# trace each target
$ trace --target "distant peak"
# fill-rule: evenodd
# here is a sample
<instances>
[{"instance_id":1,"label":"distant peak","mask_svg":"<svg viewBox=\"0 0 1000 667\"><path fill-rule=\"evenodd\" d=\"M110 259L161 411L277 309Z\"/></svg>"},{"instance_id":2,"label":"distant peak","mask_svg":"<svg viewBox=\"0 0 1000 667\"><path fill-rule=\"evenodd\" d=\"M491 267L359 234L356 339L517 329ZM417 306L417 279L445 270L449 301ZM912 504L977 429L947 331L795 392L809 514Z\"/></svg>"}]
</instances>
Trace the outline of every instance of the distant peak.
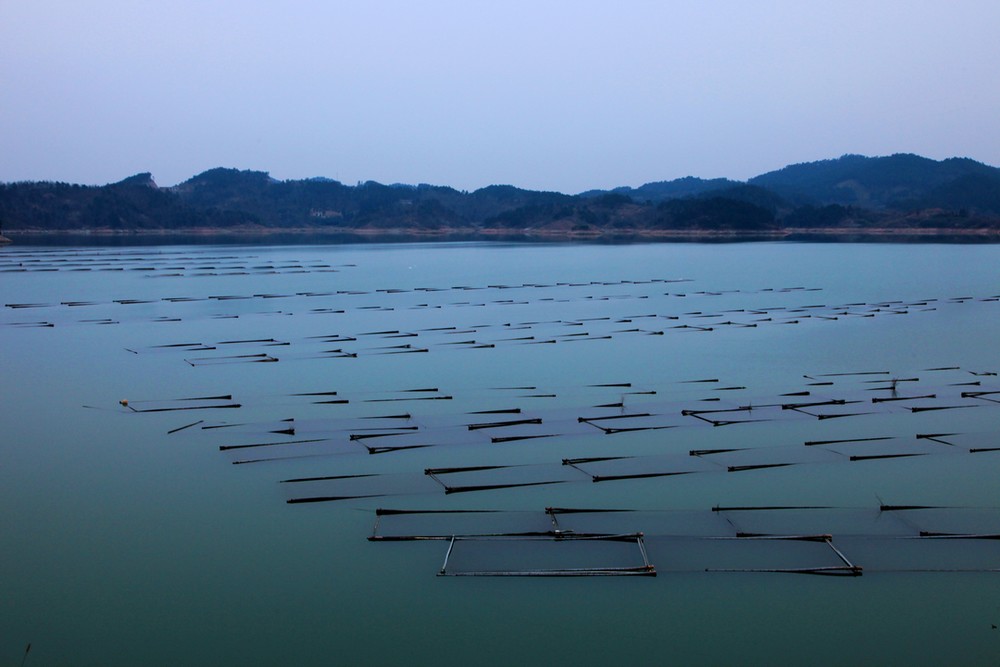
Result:
<instances>
[{"instance_id":1,"label":"distant peak","mask_svg":"<svg viewBox=\"0 0 1000 667\"><path fill-rule=\"evenodd\" d=\"M141 172L143 173L136 174L113 184L117 186L142 186L154 188L158 188L150 172Z\"/></svg>"},{"instance_id":2,"label":"distant peak","mask_svg":"<svg viewBox=\"0 0 1000 667\"><path fill-rule=\"evenodd\" d=\"M217 167L203 172L189 179L185 184L196 184L231 185L252 183L265 184L274 182L269 173L264 171L242 170L231 168Z\"/></svg>"}]
</instances>

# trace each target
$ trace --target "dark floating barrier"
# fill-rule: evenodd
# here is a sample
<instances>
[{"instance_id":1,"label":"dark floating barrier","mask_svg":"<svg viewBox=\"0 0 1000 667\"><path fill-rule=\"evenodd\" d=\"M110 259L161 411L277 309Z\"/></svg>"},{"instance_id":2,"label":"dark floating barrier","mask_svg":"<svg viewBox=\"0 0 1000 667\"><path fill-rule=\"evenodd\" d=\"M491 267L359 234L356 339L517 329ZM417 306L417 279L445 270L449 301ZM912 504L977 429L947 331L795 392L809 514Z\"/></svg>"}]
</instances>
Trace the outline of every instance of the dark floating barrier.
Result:
<instances>
[{"instance_id":1,"label":"dark floating barrier","mask_svg":"<svg viewBox=\"0 0 1000 667\"><path fill-rule=\"evenodd\" d=\"M873 403L919 400L924 399L932 399L937 398L936 394L927 394L929 395L911 396L878 397L874 397L870 400Z\"/></svg>"},{"instance_id":2,"label":"dark floating barrier","mask_svg":"<svg viewBox=\"0 0 1000 667\"><path fill-rule=\"evenodd\" d=\"M134 412L141 413L169 412L174 411L200 410L209 409L235 409L243 407L238 403L221 404L198 406L182 406L170 407L148 408L135 408L129 405L128 408Z\"/></svg>"},{"instance_id":3,"label":"dark floating barrier","mask_svg":"<svg viewBox=\"0 0 1000 667\"><path fill-rule=\"evenodd\" d=\"M607 435L611 435L631 432L655 430L662 430L676 428L677 425L642 426L630 427L603 427L594 425Z\"/></svg>"},{"instance_id":4,"label":"dark floating barrier","mask_svg":"<svg viewBox=\"0 0 1000 667\"><path fill-rule=\"evenodd\" d=\"M300 483L320 481L342 480L347 479L353 479L377 477L379 475L372 473L367 473L363 474L336 475L309 477L287 479L278 481L281 483Z\"/></svg>"},{"instance_id":5,"label":"dark floating barrier","mask_svg":"<svg viewBox=\"0 0 1000 667\"><path fill-rule=\"evenodd\" d=\"M371 403L391 402L414 401L448 400L453 400L453 396L447 395L442 396L432 396L410 397L385 398L377 399L366 399L362 402Z\"/></svg>"},{"instance_id":6,"label":"dark floating barrier","mask_svg":"<svg viewBox=\"0 0 1000 667\"><path fill-rule=\"evenodd\" d=\"M502 428L530 424L542 424L542 418L527 418L525 419L482 423L470 424L466 427L469 431L484 429Z\"/></svg>"},{"instance_id":7,"label":"dark floating barrier","mask_svg":"<svg viewBox=\"0 0 1000 667\"><path fill-rule=\"evenodd\" d=\"M26 322L10 323L10 326L13 326L21 328L54 328L54 323L43 321L38 322ZM117 323L109 321L106 323Z\"/></svg>"},{"instance_id":8,"label":"dark floating barrier","mask_svg":"<svg viewBox=\"0 0 1000 667\"><path fill-rule=\"evenodd\" d=\"M379 497L378 493L373 495L338 496L323 496L307 497L291 498L285 501L288 504L301 504L327 502L333 502L347 500L354 500L368 498Z\"/></svg>"},{"instance_id":9,"label":"dark floating barrier","mask_svg":"<svg viewBox=\"0 0 1000 667\"><path fill-rule=\"evenodd\" d=\"M825 567L787 568L744 568L718 569L706 568L706 572L751 573L772 573L845 576L861 576L863 572L862 567L834 566L827 566Z\"/></svg>"},{"instance_id":10,"label":"dark floating barrier","mask_svg":"<svg viewBox=\"0 0 1000 667\"><path fill-rule=\"evenodd\" d=\"M728 472L738 472L774 468L796 465L795 463L769 463L765 464L756 464L748 465L728 466L727 468Z\"/></svg>"},{"instance_id":11,"label":"dark floating barrier","mask_svg":"<svg viewBox=\"0 0 1000 667\"><path fill-rule=\"evenodd\" d=\"M1000 391L974 391L970 392L961 392L961 398L972 398L979 399L995 403L1000 403L999 399L990 397L1000 394Z\"/></svg>"},{"instance_id":12,"label":"dark floating barrier","mask_svg":"<svg viewBox=\"0 0 1000 667\"><path fill-rule=\"evenodd\" d=\"M800 410L804 408L837 405L845 405L849 403L859 403L862 401L848 401L844 399L832 399L830 400L809 402L803 403L792 403L780 405L782 410Z\"/></svg>"},{"instance_id":13,"label":"dark floating barrier","mask_svg":"<svg viewBox=\"0 0 1000 667\"><path fill-rule=\"evenodd\" d=\"M172 429L167 432L168 435L176 433L198 425L203 423L204 420L198 420L198 421L191 423Z\"/></svg>"},{"instance_id":14,"label":"dark floating barrier","mask_svg":"<svg viewBox=\"0 0 1000 667\"><path fill-rule=\"evenodd\" d=\"M940 506L914 505L894 505L883 503L879 505L879 511L908 511L917 510L940 509L945 509Z\"/></svg>"},{"instance_id":15,"label":"dark floating barrier","mask_svg":"<svg viewBox=\"0 0 1000 667\"><path fill-rule=\"evenodd\" d=\"M778 506L761 505L747 506L722 506L716 505L711 508L711 512L745 512L768 511L801 510L819 510L834 509L829 506L790 506L786 505Z\"/></svg>"},{"instance_id":16,"label":"dark floating barrier","mask_svg":"<svg viewBox=\"0 0 1000 667\"><path fill-rule=\"evenodd\" d=\"M219 364L235 362L276 362L280 360L265 353L259 353L255 354L237 355L214 357L203 357L184 359L188 364L192 366Z\"/></svg>"},{"instance_id":17,"label":"dark floating barrier","mask_svg":"<svg viewBox=\"0 0 1000 667\"><path fill-rule=\"evenodd\" d=\"M524 482L515 482L491 484L456 486L445 486L445 494L496 490L525 487L539 486L562 483L566 480L544 480L546 481Z\"/></svg>"},{"instance_id":18,"label":"dark floating barrier","mask_svg":"<svg viewBox=\"0 0 1000 667\"><path fill-rule=\"evenodd\" d=\"M381 446L376 446L362 443L370 455L389 453L408 450L426 448L434 445L422 444L413 445Z\"/></svg>"},{"instance_id":19,"label":"dark floating barrier","mask_svg":"<svg viewBox=\"0 0 1000 667\"><path fill-rule=\"evenodd\" d=\"M665 471L661 472L654 472L610 475L591 475L593 483L609 481L634 480L639 479L648 479L662 477L667 477L691 474L697 471Z\"/></svg>"},{"instance_id":20,"label":"dark floating barrier","mask_svg":"<svg viewBox=\"0 0 1000 667\"><path fill-rule=\"evenodd\" d=\"M925 453L896 453L892 454L859 455L850 456L849 461L860 461L884 459L905 458L910 457L925 456Z\"/></svg>"},{"instance_id":21,"label":"dark floating barrier","mask_svg":"<svg viewBox=\"0 0 1000 667\"><path fill-rule=\"evenodd\" d=\"M491 443L497 444L498 443L505 443L526 440L541 439L553 437L558 437L558 434L539 434L537 435L527 435L496 437L491 437Z\"/></svg>"},{"instance_id":22,"label":"dark floating barrier","mask_svg":"<svg viewBox=\"0 0 1000 667\"><path fill-rule=\"evenodd\" d=\"M405 435L411 435L413 430L414 432L420 429L416 426L410 427L396 427L392 432L382 432L366 434L353 433L349 435L349 441L356 441L386 437L391 437Z\"/></svg>"},{"instance_id":23,"label":"dark floating barrier","mask_svg":"<svg viewBox=\"0 0 1000 667\"><path fill-rule=\"evenodd\" d=\"M815 446L837 444L847 443L866 442L890 440L895 438L891 436L877 436L875 437L852 438L828 440L806 441L802 444L806 446Z\"/></svg>"},{"instance_id":24,"label":"dark floating barrier","mask_svg":"<svg viewBox=\"0 0 1000 667\"><path fill-rule=\"evenodd\" d=\"M577 419L578 423L590 423L598 421L615 420L625 419L644 418L654 416L650 413L633 413L631 414L610 415L590 417L578 417Z\"/></svg>"},{"instance_id":25,"label":"dark floating barrier","mask_svg":"<svg viewBox=\"0 0 1000 667\"><path fill-rule=\"evenodd\" d=\"M916 434L916 439L925 439L951 446L955 446L951 443L942 438L958 435L954 433L939 433L937 434Z\"/></svg>"},{"instance_id":26,"label":"dark floating barrier","mask_svg":"<svg viewBox=\"0 0 1000 667\"><path fill-rule=\"evenodd\" d=\"M620 460L631 458L630 456L602 456L598 457L589 457L566 459L561 460L563 465L575 466L579 464Z\"/></svg>"}]
</instances>

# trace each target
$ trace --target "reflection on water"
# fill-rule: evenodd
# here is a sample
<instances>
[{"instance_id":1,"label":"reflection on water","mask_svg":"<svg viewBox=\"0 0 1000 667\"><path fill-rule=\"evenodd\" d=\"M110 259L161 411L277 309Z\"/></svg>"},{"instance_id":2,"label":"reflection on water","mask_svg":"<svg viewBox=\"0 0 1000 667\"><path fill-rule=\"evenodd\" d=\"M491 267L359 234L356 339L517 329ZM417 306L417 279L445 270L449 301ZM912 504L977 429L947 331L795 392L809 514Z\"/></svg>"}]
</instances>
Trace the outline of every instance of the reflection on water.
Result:
<instances>
[{"instance_id":1,"label":"reflection on water","mask_svg":"<svg viewBox=\"0 0 1000 667\"><path fill-rule=\"evenodd\" d=\"M988 663L996 659L998 507L995 490L1000 385L995 343L1000 317L996 246L778 244L540 245L459 243L344 246L9 247L1 251L4 459L3 642L12 656L30 642L36 664L394 664L675 662L717 664ZM436 577L445 574L649 574L657 577Z\"/></svg>"}]
</instances>

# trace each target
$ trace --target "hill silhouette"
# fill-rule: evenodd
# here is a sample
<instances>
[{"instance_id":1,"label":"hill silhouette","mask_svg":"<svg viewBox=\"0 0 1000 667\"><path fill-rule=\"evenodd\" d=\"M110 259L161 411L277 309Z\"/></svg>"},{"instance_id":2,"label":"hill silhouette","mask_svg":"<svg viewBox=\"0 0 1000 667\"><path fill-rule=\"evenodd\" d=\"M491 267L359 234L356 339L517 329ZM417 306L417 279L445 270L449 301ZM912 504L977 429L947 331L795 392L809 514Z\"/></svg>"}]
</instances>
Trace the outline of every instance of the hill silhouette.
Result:
<instances>
[{"instance_id":1,"label":"hill silhouette","mask_svg":"<svg viewBox=\"0 0 1000 667\"><path fill-rule=\"evenodd\" d=\"M974 177L978 177L966 194L975 199L981 198L974 186L1000 179L1000 170L966 158L953 158L937 161L911 154L898 154L890 156L874 158L857 155L846 155L836 159L793 165L749 179L748 183L768 189L796 204L828 205L833 204L879 209L894 208L934 207L945 203L943 196L950 184ZM1000 209L994 208L988 212L1000 213Z\"/></svg>"},{"instance_id":2,"label":"hill silhouette","mask_svg":"<svg viewBox=\"0 0 1000 667\"><path fill-rule=\"evenodd\" d=\"M421 235L542 235L575 237L693 235L701 234L776 235L819 230L857 234L893 231L996 232L1000 229L1000 170L964 157L937 161L915 155L899 154L885 157L843 156L836 159L791 165L744 181L688 177L638 186L589 191L575 195L522 189L511 185L493 185L470 192L434 185L382 184L370 181L351 186L328 178L278 181L265 172L222 168L208 170L172 187L159 188L150 173L141 173L101 187L48 182L0 183L0 224L10 232L252 232L283 231L377 235L393 232Z\"/></svg>"}]
</instances>

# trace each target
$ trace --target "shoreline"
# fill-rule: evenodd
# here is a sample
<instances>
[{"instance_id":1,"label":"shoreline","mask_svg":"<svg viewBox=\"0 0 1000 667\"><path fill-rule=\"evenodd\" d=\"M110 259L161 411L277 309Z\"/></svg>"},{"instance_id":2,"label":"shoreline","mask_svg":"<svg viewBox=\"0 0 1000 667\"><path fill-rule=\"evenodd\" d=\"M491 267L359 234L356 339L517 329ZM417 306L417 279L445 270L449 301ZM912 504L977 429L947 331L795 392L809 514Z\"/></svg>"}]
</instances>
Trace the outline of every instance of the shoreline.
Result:
<instances>
[{"instance_id":1,"label":"shoreline","mask_svg":"<svg viewBox=\"0 0 1000 667\"><path fill-rule=\"evenodd\" d=\"M873 240L930 240L948 238L994 242L1000 242L1000 229L964 228L879 227L865 228L786 228L770 230L646 229L594 229L582 230L442 227L433 229L395 228L338 228L300 227L278 228L253 226L228 228L202 227L186 229L150 229L118 230L109 228L52 230L34 229L8 229L5 236L0 236L0 245L16 243L18 238L29 239L148 239L197 238L206 240L243 238L263 240L279 236L318 239L335 237L370 242L475 240L488 241L630 241L724 241Z\"/></svg>"}]
</instances>

